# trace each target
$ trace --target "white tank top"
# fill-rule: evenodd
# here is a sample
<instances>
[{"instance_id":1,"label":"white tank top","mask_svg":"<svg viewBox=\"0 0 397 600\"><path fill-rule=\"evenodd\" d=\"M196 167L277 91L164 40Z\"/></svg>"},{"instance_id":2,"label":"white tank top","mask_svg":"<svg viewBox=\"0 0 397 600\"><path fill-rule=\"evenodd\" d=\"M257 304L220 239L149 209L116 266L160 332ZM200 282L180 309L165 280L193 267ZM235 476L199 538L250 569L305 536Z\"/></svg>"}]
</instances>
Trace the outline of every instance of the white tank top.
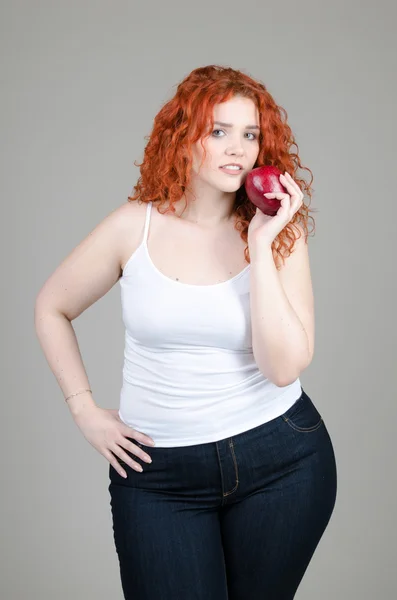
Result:
<instances>
[{"instance_id":1,"label":"white tank top","mask_svg":"<svg viewBox=\"0 0 397 600\"><path fill-rule=\"evenodd\" d=\"M221 283L209 285L191 285L172 280L159 271L152 262L148 250L147 241L152 205L151 201L147 206L143 240L127 262L120 279L122 311L125 333L123 380L120 397L119 417L127 425L152 437L158 447L176 447L217 441L243 432L280 416L301 396L301 384L299 378L288 386L280 388L265 377L257 367L252 350L250 311L250 264L233 278Z\"/></svg>"}]
</instances>

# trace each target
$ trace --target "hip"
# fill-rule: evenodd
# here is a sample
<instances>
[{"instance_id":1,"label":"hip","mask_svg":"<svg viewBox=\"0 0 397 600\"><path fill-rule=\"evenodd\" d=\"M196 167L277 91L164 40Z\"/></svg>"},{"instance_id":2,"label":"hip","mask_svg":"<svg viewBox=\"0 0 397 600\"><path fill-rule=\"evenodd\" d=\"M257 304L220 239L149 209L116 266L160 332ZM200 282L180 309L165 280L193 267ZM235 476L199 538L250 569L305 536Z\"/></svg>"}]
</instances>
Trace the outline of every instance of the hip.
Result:
<instances>
[{"instance_id":1,"label":"hip","mask_svg":"<svg viewBox=\"0 0 397 600\"><path fill-rule=\"evenodd\" d=\"M317 483L328 486L329 491L336 490L336 463L333 445L324 420L311 398L302 390L300 397L280 416L243 432L217 441L177 447L147 447L131 438L133 443L145 449L152 459L152 463L148 464L131 454L132 458L142 464L143 472L139 473L119 459L127 473L127 479L122 478L109 464L109 475L111 482L128 487L142 488L194 498L201 497L215 504L232 490L235 498L252 493L256 490L273 484L287 475L289 484L305 481L305 485L311 486Z\"/></svg>"}]
</instances>

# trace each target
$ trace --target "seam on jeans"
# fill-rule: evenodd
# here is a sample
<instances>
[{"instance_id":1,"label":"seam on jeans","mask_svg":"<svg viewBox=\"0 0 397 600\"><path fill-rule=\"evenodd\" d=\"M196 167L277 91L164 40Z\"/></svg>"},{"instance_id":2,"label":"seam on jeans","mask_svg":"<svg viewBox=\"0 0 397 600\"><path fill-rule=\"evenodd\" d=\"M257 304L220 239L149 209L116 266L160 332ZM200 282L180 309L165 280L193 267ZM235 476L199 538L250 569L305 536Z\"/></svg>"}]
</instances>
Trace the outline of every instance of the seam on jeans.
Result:
<instances>
[{"instance_id":1,"label":"seam on jeans","mask_svg":"<svg viewBox=\"0 0 397 600\"><path fill-rule=\"evenodd\" d=\"M320 418L320 420L315 426L308 428L304 428L296 426L289 418L282 416L283 420L292 428L297 431L304 432L311 432L316 430L321 426L323 422L323 418Z\"/></svg>"},{"instance_id":2,"label":"seam on jeans","mask_svg":"<svg viewBox=\"0 0 397 600\"><path fill-rule=\"evenodd\" d=\"M218 463L219 463L221 479L222 493L224 496L223 492L224 488L224 482L222 468L219 451L218 442L216 442L216 449L218 457Z\"/></svg>"},{"instance_id":3,"label":"seam on jeans","mask_svg":"<svg viewBox=\"0 0 397 600\"><path fill-rule=\"evenodd\" d=\"M239 483L238 474L238 468L236 459L234 449L233 439L231 438L230 437L229 446L232 453L235 469L236 479L236 483L234 487L234 488L229 491L224 493L223 496L225 497L236 491Z\"/></svg>"}]
</instances>

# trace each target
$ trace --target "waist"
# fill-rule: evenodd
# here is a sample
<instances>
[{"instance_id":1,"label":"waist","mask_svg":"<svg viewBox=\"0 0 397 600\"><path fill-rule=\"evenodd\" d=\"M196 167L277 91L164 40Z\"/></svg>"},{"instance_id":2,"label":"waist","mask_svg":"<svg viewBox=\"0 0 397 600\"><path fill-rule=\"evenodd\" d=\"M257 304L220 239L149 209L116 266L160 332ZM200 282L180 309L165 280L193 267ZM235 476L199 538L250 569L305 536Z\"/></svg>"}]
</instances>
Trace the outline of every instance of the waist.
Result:
<instances>
[{"instance_id":1,"label":"waist","mask_svg":"<svg viewBox=\"0 0 397 600\"><path fill-rule=\"evenodd\" d=\"M158 447L177 447L217 441L242 432L274 419L284 413L297 399L301 394L301 384L299 378L288 386L280 388L268 380L258 371L245 378L233 378L226 385L222 378L217 380L202 373L197 377L190 376L190 387L177 376L172 383L164 376L153 378L136 378L133 382L124 378L120 396L119 417L129 426L152 437Z\"/></svg>"}]
</instances>

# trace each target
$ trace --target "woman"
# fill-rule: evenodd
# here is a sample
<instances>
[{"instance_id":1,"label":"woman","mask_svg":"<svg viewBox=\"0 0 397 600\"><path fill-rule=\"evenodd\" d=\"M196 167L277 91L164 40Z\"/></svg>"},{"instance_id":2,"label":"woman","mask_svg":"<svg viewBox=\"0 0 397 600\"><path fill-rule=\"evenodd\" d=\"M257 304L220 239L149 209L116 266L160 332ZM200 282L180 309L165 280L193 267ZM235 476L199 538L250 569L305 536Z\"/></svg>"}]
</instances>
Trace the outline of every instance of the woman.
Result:
<instances>
[{"instance_id":1,"label":"woman","mask_svg":"<svg viewBox=\"0 0 397 600\"><path fill-rule=\"evenodd\" d=\"M299 376L312 360L314 344L314 311L307 242L308 206L303 202L304 192L311 198L310 185L296 177L297 167L302 168L298 154L289 151L294 140L285 115L264 86L241 71L212 65L194 70L179 86L174 97L164 105L155 119L134 196L107 216L52 274L37 297L35 318L37 334L49 364L60 385L74 419L86 439L109 461L110 492L115 546L118 554L124 598L146 600L256 600L285 600L293 598L332 513L336 497L336 466L332 443L321 415L301 386ZM120 280L125 339L123 378L119 409L101 409L94 401L71 322L109 290ZM282 200L276 216L266 216L248 200L243 184L248 171L263 164L275 165L284 173L279 179L289 193L266 195Z\"/></svg>"}]
</instances>

